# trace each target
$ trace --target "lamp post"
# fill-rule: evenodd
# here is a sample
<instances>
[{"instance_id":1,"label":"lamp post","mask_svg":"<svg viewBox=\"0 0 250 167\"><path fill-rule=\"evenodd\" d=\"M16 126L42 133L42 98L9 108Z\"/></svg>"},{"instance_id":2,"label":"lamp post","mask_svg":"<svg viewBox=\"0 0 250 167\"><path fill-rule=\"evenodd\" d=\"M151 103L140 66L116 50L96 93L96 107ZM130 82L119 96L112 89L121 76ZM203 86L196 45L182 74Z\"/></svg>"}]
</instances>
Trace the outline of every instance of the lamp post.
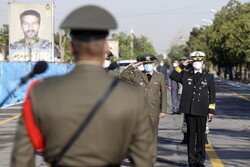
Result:
<instances>
[{"instance_id":1,"label":"lamp post","mask_svg":"<svg viewBox=\"0 0 250 167\"><path fill-rule=\"evenodd\" d=\"M211 12L216 13L217 13L217 10L213 9L210 9Z\"/></svg>"},{"instance_id":2,"label":"lamp post","mask_svg":"<svg viewBox=\"0 0 250 167\"><path fill-rule=\"evenodd\" d=\"M202 21L207 22L213 24L213 21L211 20L206 19L202 19Z\"/></svg>"}]
</instances>

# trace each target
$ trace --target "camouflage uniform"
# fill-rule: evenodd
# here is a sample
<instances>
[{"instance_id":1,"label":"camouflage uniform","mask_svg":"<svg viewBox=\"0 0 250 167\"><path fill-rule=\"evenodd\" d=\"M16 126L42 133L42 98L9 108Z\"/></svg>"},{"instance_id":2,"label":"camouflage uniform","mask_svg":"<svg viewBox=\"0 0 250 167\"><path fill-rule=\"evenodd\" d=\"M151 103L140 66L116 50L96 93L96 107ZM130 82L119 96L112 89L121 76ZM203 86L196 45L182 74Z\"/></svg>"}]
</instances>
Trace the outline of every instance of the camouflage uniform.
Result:
<instances>
[{"instance_id":1,"label":"camouflage uniform","mask_svg":"<svg viewBox=\"0 0 250 167\"><path fill-rule=\"evenodd\" d=\"M38 38L37 38L34 43L30 44L26 43L25 39L20 40L10 44L10 48L9 61L38 61L43 60L48 61L52 61L52 44L49 40Z\"/></svg>"}]
</instances>

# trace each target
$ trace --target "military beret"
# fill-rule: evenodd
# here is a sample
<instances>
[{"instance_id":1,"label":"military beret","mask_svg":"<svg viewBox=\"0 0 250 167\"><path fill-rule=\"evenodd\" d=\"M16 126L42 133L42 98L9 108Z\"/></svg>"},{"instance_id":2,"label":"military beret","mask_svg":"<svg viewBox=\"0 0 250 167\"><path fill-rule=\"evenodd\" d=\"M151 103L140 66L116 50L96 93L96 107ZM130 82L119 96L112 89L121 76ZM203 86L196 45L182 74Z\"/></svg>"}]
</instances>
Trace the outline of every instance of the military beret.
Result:
<instances>
[{"instance_id":1,"label":"military beret","mask_svg":"<svg viewBox=\"0 0 250 167\"><path fill-rule=\"evenodd\" d=\"M200 61L204 59L205 55L206 54L200 51L195 51L193 52L188 56L195 61L198 60Z\"/></svg>"},{"instance_id":2,"label":"military beret","mask_svg":"<svg viewBox=\"0 0 250 167\"><path fill-rule=\"evenodd\" d=\"M117 28L117 24L114 18L109 12L104 9L97 6L89 5L88 6L84 6L77 9L72 12L65 18L60 27L60 28L65 29L70 29L71 33L70 34L73 39L85 41L95 40L99 39L103 39L107 37L108 35L108 30Z\"/></svg>"},{"instance_id":3,"label":"military beret","mask_svg":"<svg viewBox=\"0 0 250 167\"><path fill-rule=\"evenodd\" d=\"M146 54L144 55L143 55L139 57L139 61L146 63L147 62L153 62L157 60L157 59L154 55L150 54Z\"/></svg>"}]
</instances>

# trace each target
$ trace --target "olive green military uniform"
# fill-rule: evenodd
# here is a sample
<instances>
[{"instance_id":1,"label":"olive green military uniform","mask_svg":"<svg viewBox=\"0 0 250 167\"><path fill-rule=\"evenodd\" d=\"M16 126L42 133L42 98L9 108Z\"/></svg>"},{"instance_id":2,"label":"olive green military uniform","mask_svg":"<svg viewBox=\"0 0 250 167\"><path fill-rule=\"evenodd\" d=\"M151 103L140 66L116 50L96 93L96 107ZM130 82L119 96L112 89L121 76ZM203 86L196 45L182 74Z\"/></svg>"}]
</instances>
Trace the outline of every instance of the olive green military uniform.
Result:
<instances>
[{"instance_id":1,"label":"olive green military uniform","mask_svg":"<svg viewBox=\"0 0 250 167\"><path fill-rule=\"evenodd\" d=\"M126 80L135 84L137 84L144 88L144 94L147 99L148 106L151 123L153 130L153 136L154 138L152 151L152 155L154 158L153 162L154 161L156 160L157 152L157 139L158 133L159 115L162 111L162 113L166 113L167 107L166 86L164 77L165 76L160 73L154 71L152 75L152 77L150 81L149 82L145 72L142 72L138 70L135 71L135 68L131 65L121 73L121 78L122 78Z\"/></svg>"},{"instance_id":2,"label":"olive green military uniform","mask_svg":"<svg viewBox=\"0 0 250 167\"><path fill-rule=\"evenodd\" d=\"M129 149L130 153L137 167L152 167L151 160L151 156L149 152L150 142L150 135L148 114L144 107L146 105L143 94L143 90L135 87L126 83L120 82L107 99L99 110L86 129L68 151L59 164L63 166L104 166L112 164L120 164ZM100 66L83 64L78 66L68 75L46 79L31 90L32 107L36 123L43 135L45 142L45 150L44 157L47 162L51 162L54 156L59 152L76 130L99 98L108 87L113 80ZM22 117L19 122L12 158L12 166L25 167L34 167L34 149L27 134Z\"/></svg>"}]
</instances>

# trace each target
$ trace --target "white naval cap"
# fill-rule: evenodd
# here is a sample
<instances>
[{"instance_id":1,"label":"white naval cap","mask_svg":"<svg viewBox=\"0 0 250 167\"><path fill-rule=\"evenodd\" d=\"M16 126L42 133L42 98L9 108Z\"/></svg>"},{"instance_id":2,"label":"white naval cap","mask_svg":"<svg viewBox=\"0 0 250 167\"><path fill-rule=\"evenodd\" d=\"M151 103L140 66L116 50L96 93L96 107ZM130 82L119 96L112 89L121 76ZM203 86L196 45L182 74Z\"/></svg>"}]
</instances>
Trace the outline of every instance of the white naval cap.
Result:
<instances>
[{"instance_id":1,"label":"white naval cap","mask_svg":"<svg viewBox=\"0 0 250 167\"><path fill-rule=\"evenodd\" d=\"M192 52L189 56L190 58L197 57L205 57L205 53L200 51L196 51Z\"/></svg>"}]
</instances>

